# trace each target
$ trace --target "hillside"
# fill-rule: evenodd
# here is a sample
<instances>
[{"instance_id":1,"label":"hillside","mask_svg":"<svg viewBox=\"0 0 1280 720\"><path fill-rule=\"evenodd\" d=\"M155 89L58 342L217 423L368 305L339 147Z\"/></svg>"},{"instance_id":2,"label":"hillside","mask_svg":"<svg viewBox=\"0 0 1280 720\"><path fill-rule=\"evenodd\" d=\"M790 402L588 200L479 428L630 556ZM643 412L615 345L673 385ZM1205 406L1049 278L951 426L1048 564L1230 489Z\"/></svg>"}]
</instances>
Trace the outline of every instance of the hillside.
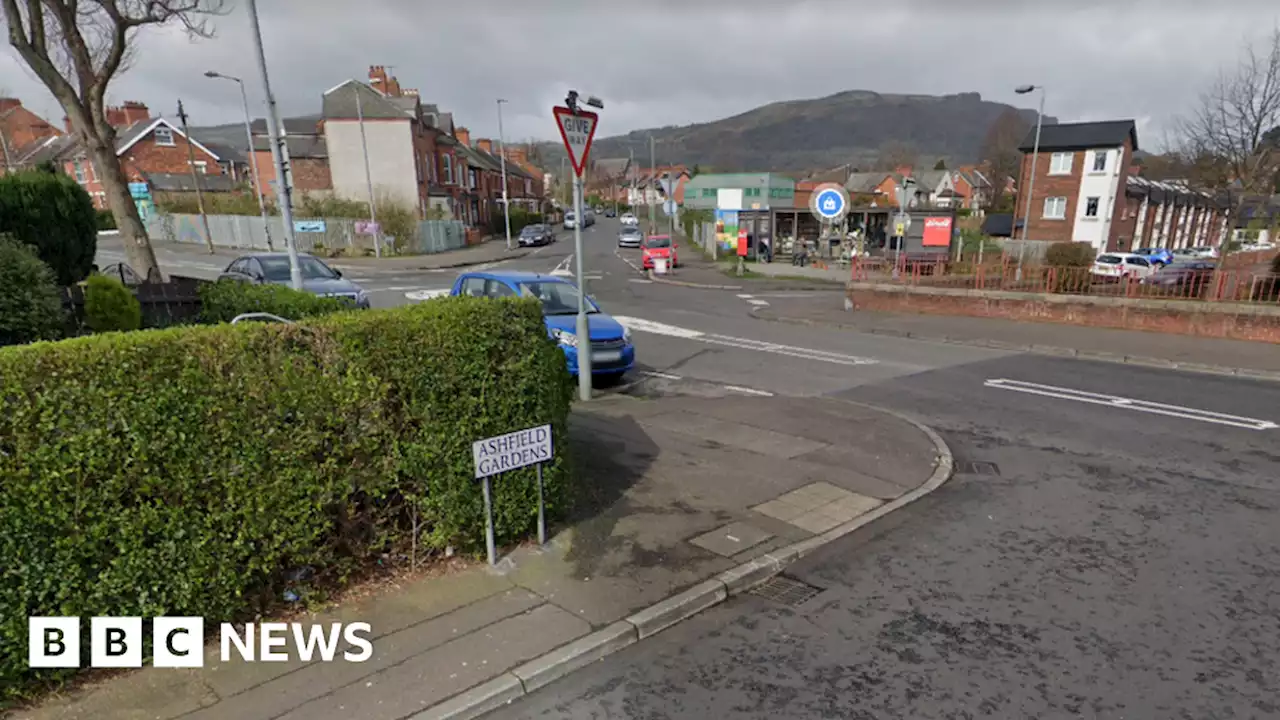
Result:
<instances>
[{"instance_id":1,"label":"hillside","mask_svg":"<svg viewBox=\"0 0 1280 720\"><path fill-rule=\"evenodd\" d=\"M680 163L714 168L718 171L749 170L799 170L833 167L844 163L871 164L892 147L891 154L901 155L905 145L918 154L920 163L946 157L951 165L976 161L984 138L993 121L1013 107L1005 104L983 100L977 92L942 96L880 94L856 89L817 99L778 102L714 122L631 132L626 135L595 139L592 152L593 159L625 157L633 150L638 162L649 163L649 134L654 136L658 163ZM549 167L558 165L564 148L549 143L545 149ZM1035 110L1019 110L1030 124L1035 122ZM1057 122L1046 115L1045 123Z\"/></svg>"}]
</instances>

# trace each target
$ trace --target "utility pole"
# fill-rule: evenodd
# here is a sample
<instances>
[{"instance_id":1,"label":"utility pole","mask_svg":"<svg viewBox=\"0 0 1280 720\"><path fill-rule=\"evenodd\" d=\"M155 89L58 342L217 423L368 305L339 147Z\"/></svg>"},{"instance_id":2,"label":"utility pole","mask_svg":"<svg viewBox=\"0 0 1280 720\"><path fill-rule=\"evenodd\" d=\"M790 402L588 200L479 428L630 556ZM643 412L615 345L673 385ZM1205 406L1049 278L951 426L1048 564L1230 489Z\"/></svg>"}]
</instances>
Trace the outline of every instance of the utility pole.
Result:
<instances>
[{"instance_id":1,"label":"utility pole","mask_svg":"<svg viewBox=\"0 0 1280 720\"><path fill-rule=\"evenodd\" d=\"M376 218L376 204L371 176L371 172L361 97L361 84L353 83L355 93L357 116L362 147L370 212L370 220L376 257L381 258L381 235Z\"/></svg>"},{"instance_id":2,"label":"utility pole","mask_svg":"<svg viewBox=\"0 0 1280 720\"><path fill-rule=\"evenodd\" d=\"M188 128L188 118L181 100L179 99L177 112L182 125L183 131L186 141L189 164L195 188L198 208L200 214L205 235L206 245L210 254L215 252L208 220L204 203L200 177L195 163L194 146Z\"/></svg>"},{"instance_id":3,"label":"utility pole","mask_svg":"<svg viewBox=\"0 0 1280 720\"><path fill-rule=\"evenodd\" d=\"M506 166L505 144L502 115L502 105L507 100L497 98L500 160L502 181L502 196L505 226L506 248L509 251L513 249L509 208L508 185L508 178Z\"/></svg>"},{"instance_id":4,"label":"utility pole","mask_svg":"<svg viewBox=\"0 0 1280 720\"><path fill-rule=\"evenodd\" d=\"M636 189L636 184L638 175L635 167L634 152L634 148L630 148L629 153L628 172L629 178L628 205L633 205L632 201L635 199ZM634 207L632 207L632 212L634 212Z\"/></svg>"},{"instance_id":5,"label":"utility pole","mask_svg":"<svg viewBox=\"0 0 1280 720\"><path fill-rule=\"evenodd\" d=\"M278 194L290 264L291 287L296 290L302 291L303 287L302 277L297 255L296 240L293 222L291 190L285 180L285 169L282 157L281 145L283 141L278 130L280 123L276 103L270 88L269 77L256 7L256 0L245 0L250 19L257 60L263 84L263 88L267 106L267 124L278 181Z\"/></svg>"},{"instance_id":6,"label":"utility pole","mask_svg":"<svg viewBox=\"0 0 1280 720\"><path fill-rule=\"evenodd\" d=\"M650 184L650 188L646 190L646 200L648 201L649 217L649 232L654 233L656 229L655 209L653 201L652 184L657 182L656 173L656 161L654 137L650 133L649 138L651 167Z\"/></svg>"},{"instance_id":7,"label":"utility pole","mask_svg":"<svg viewBox=\"0 0 1280 720\"><path fill-rule=\"evenodd\" d=\"M1015 281L1020 283L1023 276L1023 266L1028 238L1028 230L1030 219L1035 178L1045 101L1045 91L1043 86L1025 85L1015 89L1016 94L1025 94L1036 90L1040 90L1040 98L1030 175L1028 179L1026 207L1019 248L1018 261L1015 276Z\"/></svg>"},{"instance_id":8,"label":"utility pole","mask_svg":"<svg viewBox=\"0 0 1280 720\"><path fill-rule=\"evenodd\" d=\"M271 238L270 225L263 192L258 164L251 126L251 116L244 83L241 78L222 74L212 71L208 71L203 74L210 78L217 78L231 80L238 84L242 97L242 101L245 118L245 125L247 141L247 148L251 161L252 181L255 188L261 216L263 221L265 238L269 250L274 250Z\"/></svg>"}]
</instances>

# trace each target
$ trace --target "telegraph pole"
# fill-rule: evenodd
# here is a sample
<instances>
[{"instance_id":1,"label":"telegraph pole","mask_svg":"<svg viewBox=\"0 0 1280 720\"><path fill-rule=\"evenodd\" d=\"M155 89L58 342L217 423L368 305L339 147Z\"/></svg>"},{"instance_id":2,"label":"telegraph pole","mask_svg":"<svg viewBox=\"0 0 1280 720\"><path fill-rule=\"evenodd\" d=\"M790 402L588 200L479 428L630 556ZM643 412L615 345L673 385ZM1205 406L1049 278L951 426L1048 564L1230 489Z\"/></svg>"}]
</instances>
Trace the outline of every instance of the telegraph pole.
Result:
<instances>
[{"instance_id":1,"label":"telegraph pole","mask_svg":"<svg viewBox=\"0 0 1280 720\"><path fill-rule=\"evenodd\" d=\"M188 128L188 118L181 100L178 100L178 116L182 124L183 133L186 138L189 164L192 176L196 194L198 210L200 214L205 235L206 245L210 254L214 254L215 250L204 203L200 177L195 164L194 147Z\"/></svg>"},{"instance_id":2,"label":"telegraph pole","mask_svg":"<svg viewBox=\"0 0 1280 720\"><path fill-rule=\"evenodd\" d=\"M646 200L648 201L649 219L649 232L652 233L656 231L655 207L654 208L653 197L648 189L646 191ZM649 137L651 166L651 173L650 184L657 182L656 173L656 160L654 138L650 133Z\"/></svg>"}]
</instances>

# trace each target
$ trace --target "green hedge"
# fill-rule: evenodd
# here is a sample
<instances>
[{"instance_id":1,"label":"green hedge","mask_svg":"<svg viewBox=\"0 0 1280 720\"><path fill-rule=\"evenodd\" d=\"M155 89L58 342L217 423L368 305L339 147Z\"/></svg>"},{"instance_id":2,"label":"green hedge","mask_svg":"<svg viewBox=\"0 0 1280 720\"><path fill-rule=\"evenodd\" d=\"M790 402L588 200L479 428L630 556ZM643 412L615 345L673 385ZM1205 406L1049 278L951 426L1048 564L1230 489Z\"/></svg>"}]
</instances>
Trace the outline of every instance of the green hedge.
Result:
<instances>
[{"instance_id":1,"label":"green hedge","mask_svg":"<svg viewBox=\"0 0 1280 720\"><path fill-rule=\"evenodd\" d=\"M238 315L257 312L273 314L290 320L299 320L349 309L350 305L344 300L319 296L305 291L297 291L285 286L269 284L258 285L239 281L226 280L202 285L199 291L202 320L209 323L231 322Z\"/></svg>"},{"instance_id":2,"label":"green hedge","mask_svg":"<svg viewBox=\"0 0 1280 720\"><path fill-rule=\"evenodd\" d=\"M8 233L20 242L29 245L54 272L56 280L63 285L70 285L85 279L92 269L97 240L97 213L88 194L70 177L62 173L52 174L38 170L0 175L0 234Z\"/></svg>"},{"instance_id":3,"label":"green hedge","mask_svg":"<svg viewBox=\"0 0 1280 720\"><path fill-rule=\"evenodd\" d=\"M550 422L558 455L546 472L549 513L556 518L569 503L566 425L572 390L562 354L546 335L540 307L534 301L449 298L393 310L341 313L295 325L268 323L192 327L94 336L0 350L0 551L7 569L0 577L0 699L62 674L26 668L28 615L202 615L211 623L269 611L288 583L289 569L314 567L319 582L340 580L409 543L411 503L422 525L419 548L483 548L482 498L472 467L472 440ZM495 484L495 521L499 543L527 537L536 527L536 487L531 469L510 473Z\"/></svg>"},{"instance_id":4,"label":"green hedge","mask_svg":"<svg viewBox=\"0 0 1280 720\"><path fill-rule=\"evenodd\" d=\"M135 295L120 280L102 275L91 275L85 283L85 297L84 308L86 325L95 332L127 331L138 330L141 326L142 319L140 303Z\"/></svg>"},{"instance_id":5,"label":"green hedge","mask_svg":"<svg viewBox=\"0 0 1280 720\"><path fill-rule=\"evenodd\" d=\"M50 340L60 338L66 328L67 318L59 291L51 269L40 260L32 248L0 233L0 346L27 343L39 340Z\"/></svg>"}]
</instances>

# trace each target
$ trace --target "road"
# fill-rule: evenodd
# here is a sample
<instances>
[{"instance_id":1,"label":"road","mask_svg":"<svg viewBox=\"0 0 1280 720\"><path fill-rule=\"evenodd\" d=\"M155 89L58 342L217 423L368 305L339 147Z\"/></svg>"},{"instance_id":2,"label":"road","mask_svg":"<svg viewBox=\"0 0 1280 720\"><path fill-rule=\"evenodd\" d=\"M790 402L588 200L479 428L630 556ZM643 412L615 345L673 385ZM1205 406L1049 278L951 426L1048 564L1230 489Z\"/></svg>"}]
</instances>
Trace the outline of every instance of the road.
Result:
<instances>
[{"instance_id":1,"label":"road","mask_svg":"<svg viewBox=\"0 0 1280 720\"><path fill-rule=\"evenodd\" d=\"M612 222L604 220L585 234L591 294L633 328L649 392L677 392L710 382L749 393L829 396L876 404L910 414L935 427L955 451L962 472L935 494L793 565L787 574L816 593L796 606L755 595L742 596L578 672L492 715L503 720L530 718L1256 718L1280 716L1280 593L1280 534L1275 521L1280 499L1280 385L769 323L748 317L751 303L768 302L769 294L702 290L645 282L614 253ZM553 271L572 253L572 242L563 241L501 267ZM387 303L394 303L392 287L448 287L453 275L435 272L430 278L374 278Z\"/></svg>"}]
</instances>

